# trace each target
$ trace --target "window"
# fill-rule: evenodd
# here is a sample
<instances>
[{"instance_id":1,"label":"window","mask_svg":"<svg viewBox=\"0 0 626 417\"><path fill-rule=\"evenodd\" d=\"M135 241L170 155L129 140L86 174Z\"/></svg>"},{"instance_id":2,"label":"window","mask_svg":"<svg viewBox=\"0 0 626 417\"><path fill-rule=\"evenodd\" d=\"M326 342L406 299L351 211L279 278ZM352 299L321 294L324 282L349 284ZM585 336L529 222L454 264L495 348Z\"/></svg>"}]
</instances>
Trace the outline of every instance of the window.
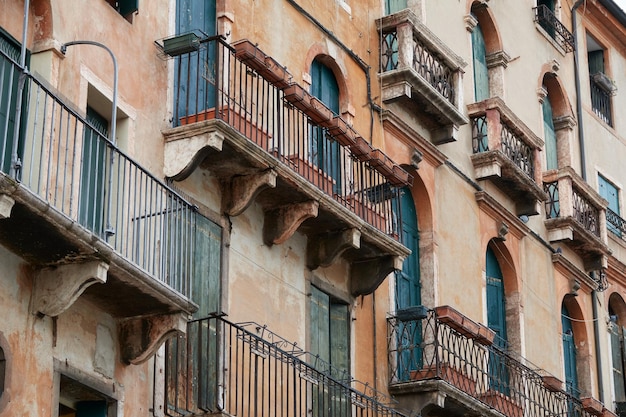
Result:
<instances>
[{"instance_id":1,"label":"window","mask_svg":"<svg viewBox=\"0 0 626 417\"><path fill-rule=\"evenodd\" d=\"M568 393L578 398L580 394L578 383L578 377L576 365L576 357L577 355L572 320L569 311L564 303L561 310L562 318L562 334L563 352L565 376L566 390Z\"/></svg>"},{"instance_id":2,"label":"window","mask_svg":"<svg viewBox=\"0 0 626 417\"><path fill-rule=\"evenodd\" d=\"M116 414L117 403L113 398L107 395L86 381L82 382L64 374L60 374L59 391L58 417L114 417Z\"/></svg>"},{"instance_id":3,"label":"window","mask_svg":"<svg viewBox=\"0 0 626 417\"><path fill-rule=\"evenodd\" d=\"M607 222L607 229L621 238L621 231L619 227L619 222L615 222L609 221L616 216L620 216L619 196L617 187L610 182L600 174L598 176L598 182L599 194L608 201Z\"/></svg>"},{"instance_id":4,"label":"window","mask_svg":"<svg viewBox=\"0 0 626 417\"><path fill-rule=\"evenodd\" d=\"M132 14L138 11L138 6L139 0L105 0L114 8L125 18L130 21L132 20Z\"/></svg>"},{"instance_id":5,"label":"window","mask_svg":"<svg viewBox=\"0 0 626 417\"><path fill-rule=\"evenodd\" d=\"M588 64L590 80L590 91L592 108L597 116L610 126L612 126L612 120L611 97L615 89L613 82L607 75L605 64L605 49L596 41L591 36L587 35L586 39Z\"/></svg>"},{"instance_id":6,"label":"window","mask_svg":"<svg viewBox=\"0 0 626 417\"><path fill-rule=\"evenodd\" d=\"M507 342L506 309L503 275L496 255L492 247L488 247L486 254L486 287L487 321L488 327L496 333L495 345L501 348L506 348ZM510 381L508 369L505 362L498 356L490 355L488 368L489 370L489 380L490 388L506 395L508 395L510 389L509 385Z\"/></svg>"},{"instance_id":7,"label":"window","mask_svg":"<svg viewBox=\"0 0 626 417\"><path fill-rule=\"evenodd\" d=\"M474 85L475 101L478 102L486 99L490 97L489 86L489 75L486 58L486 48L484 36L479 23L473 29L471 33L473 61L474 77Z\"/></svg>"},{"instance_id":8,"label":"window","mask_svg":"<svg viewBox=\"0 0 626 417\"><path fill-rule=\"evenodd\" d=\"M543 119L546 160L546 170L558 169L557 146L557 138L554 123L553 111L549 95L544 98L542 105Z\"/></svg>"},{"instance_id":9,"label":"window","mask_svg":"<svg viewBox=\"0 0 626 417\"><path fill-rule=\"evenodd\" d=\"M388 15L393 14L407 8L407 0L384 0L385 11L385 15Z\"/></svg>"},{"instance_id":10,"label":"window","mask_svg":"<svg viewBox=\"0 0 626 417\"><path fill-rule=\"evenodd\" d=\"M326 129L321 127L314 127L311 134L310 153L310 160L324 172L333 179L333 193L341 193L340 160L339 154L340 148L338 143L330 139L326 134ZM339 113L339 86L331 69L316 59L311 63L311 94L323 103L336 115Z\"/></svg>"}]
</instances>

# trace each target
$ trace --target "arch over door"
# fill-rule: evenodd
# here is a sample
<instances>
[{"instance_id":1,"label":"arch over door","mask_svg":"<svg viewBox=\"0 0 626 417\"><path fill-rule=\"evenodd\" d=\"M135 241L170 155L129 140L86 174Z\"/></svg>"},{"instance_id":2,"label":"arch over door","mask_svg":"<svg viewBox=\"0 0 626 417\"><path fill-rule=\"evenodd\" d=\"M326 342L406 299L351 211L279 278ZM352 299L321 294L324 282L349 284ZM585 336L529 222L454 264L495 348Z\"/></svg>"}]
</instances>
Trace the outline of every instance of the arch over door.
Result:
<instances>
[{"instance_id":1,"label":"arch over door","mask_svg":"<svg viewBox=\"0 0 626 417\"><path fill-rule=\"evenodd\" d=\"M543 101L542 105L544 128L544 134L546 157L546 169L558 169L557 150L557 142L553 118L553 112L549 97L548 95Z\"/></svg>"},{"instance_id":2,"label":"arch over door","mask_svg":"<svg viewBox=\"0 0 626 417\"><path fill-rule=\"evenodd\" d=\"M339 144L329 139L326 134L327 128L315 127L312 130L310 148L310 160L325 173L333 179L333 193L340 193L341 187L339 148ZM317 60L314 60L311 65L311 94L323 102L336 116L339 112L339 86L331 69Z\"/></svg>"},{"instance_id":3,"label":"arch over door","mask_svg":"<svg viewBox=\"0 0 626 417\"><path fill-rule=\"evenodd\" d=\"M490 97L489 86L488 69L486 59L486 46L482 30L479 24L475 26L471 33L474 74L474 85L475 101L479 102Z\"/></svg>"}]
</instances>

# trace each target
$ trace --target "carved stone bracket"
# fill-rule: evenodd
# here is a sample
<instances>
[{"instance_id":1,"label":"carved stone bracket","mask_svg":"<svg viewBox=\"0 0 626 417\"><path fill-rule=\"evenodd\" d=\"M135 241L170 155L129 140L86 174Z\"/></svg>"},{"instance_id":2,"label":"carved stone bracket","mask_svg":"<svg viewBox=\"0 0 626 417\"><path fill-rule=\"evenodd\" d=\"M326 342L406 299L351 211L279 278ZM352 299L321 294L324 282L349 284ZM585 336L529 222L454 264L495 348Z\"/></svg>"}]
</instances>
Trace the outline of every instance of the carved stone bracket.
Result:
<instances>
[{"instance_id":1,"label":"carved stone bracket","mask_svg":"<svg viewBox=\"0 0 626 417\"><path fill-rule=\"evenodd\" d=\"M187 317L186 313L175 313L173 314L131 318L121 321L118 326L121 348L121 358L125 363L137 365L152 357L156 351L166 339L175 334L180 333L184 333L186 329Z\"/></svg>"},{"instance_id":2,"label":"carved stone bracket","mask_svg":"<svg viewBox=\"0 0 626 417\"><path fill-rule=\"evenodd\" d=\"M41 313L53 317L57 316L69 308L88 287L96 283L105 283L107 279L108 264L100 261L93 261L85 263L61 265L53 267L49 267L39 270L36 274L33 294L32 311L35 313Z\"/></svg>"},{"instance_id":3,"label":"carved stone bracket","mask_svg":"<svg viewBox=\"0 0 626 417\"><path fill-rule=\"evenodd\" d=\"M222 150L224 140L224 136L220 132L214 131L210 131L184 138L166 141L164 151L164 170L165 176L177 180L185 179L202 159L203 150L210 148L218 151Z\"/></svg>"},{"instance_id":4,"label":"carved stone bracket","mask_svg":"<svg viewBox=\"0 0 626 417\"><path fill-rule=\"evenodd\" d=\"M361 232L357 229L353 228L339 232L315 236L310 239L307 252L307 267L313 270L321 266L324 267L331 265L345 250L352 248L360 249L360 244Z\"/></svg>"},{"instance_id":5,"label":"carved stone bracket","mask_svg":"<svg viewBox=\"0 0 626 417\"><path fill-rule=\"evenodd\" d=\"M262 172L254 174L242 176L237 176L232 178L229 184L224 187L225 191L225 213L231 216L237 216L244 212L249 205L253 202L254 198L263 190L267 188L276 188L277 173L273 170L267 170Z\"/></svg>"},{"instance_id":6,"label":"carved stone bracket","mask_svg":"<svg viewBox=\"0 0 626 417\"><path fill-rule=\"evenodd\" d=\"M366 295L372 293L390 273L402 269L403 258L399 256L383 256L385 257L375 258L359 262L353 262L351 269L351 277L350 282L351 292L353 296Z\"/></svg>"},{"instance_id":7,"label":"carved stone bracket","mask_svg":"<svg viewBox=\"0 0 626 417\"><path fill-rule=\"evenodd\" d=\"M11 211L15 203L15 200L9 196L5 194L0 194L0 219L10 218Z\"/></svg>"},{"instance_id":8,"label":"carved stone bracket","mask_svg":"<svg viewBox=\"0 0 626 417\"><path fill-rule=\"evenodd\" d=\"M269 246L276 244L281 244L291 237L302 223L308 218L317 217L319 208L319 203L312 200L300 203L286 205L273 210L269 210L265 213L265 217L263 231L263 235L264 243Z\"/></svg>"}]
</instances>

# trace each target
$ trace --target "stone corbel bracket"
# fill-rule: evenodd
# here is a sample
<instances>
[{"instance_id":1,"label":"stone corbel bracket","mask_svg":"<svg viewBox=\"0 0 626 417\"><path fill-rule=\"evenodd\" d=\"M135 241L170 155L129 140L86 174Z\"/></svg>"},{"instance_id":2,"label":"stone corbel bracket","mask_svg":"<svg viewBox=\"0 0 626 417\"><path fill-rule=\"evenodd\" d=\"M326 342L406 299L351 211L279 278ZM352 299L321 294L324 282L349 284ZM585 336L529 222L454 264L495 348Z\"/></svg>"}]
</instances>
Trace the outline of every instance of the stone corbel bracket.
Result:
<instances>
[{"instance_id":1,"label":"stone corbel bracket","mask_svg":"<svg viewBox=\"0 0 626 417\"><path fill-rule=\"evenodd\" d=\"M179 312L167 315L159 315L143 317L135 317L123 320L118 325L121 350L121 358L124 363L136 365L142 363L154 355L157 350L163 343L167 339L175 334L185 333L188 315Z\"/></svg>"},{"instance_id":2,"label":"stone corbel bracket","mask_svg":"<svg viewBox=\"0 0 626 417\"><path fill-rule=\"evenodd\" d=\"M317 217L319 209L319 202L312 200L306 202L285 205L265 212L265 216L263 230L263 239L265 244L269 246L276 244L281 244L291 237L302 223L308 218Z\"/></svg>"},{"instance_id":3,"label":"stone corbel bracket","mask_svg":"<svg viewBox=\"0 0 626 417\"><path fill-rule=\"evenodd\" d=\"M224 201L225 213L231 216L237 216L244 212L250 205L258 194L265 189L270 188L276 188L277 173L273 170L267 170L262 172L254 174L233 177L228 183L224 185Z\"/></svg>"},{"instance_id":4,"label":"stone corbel bracket","mask_svg":"<svg viewBox=\"0 0 626 417\"><path fill-rule=\"evenodd\" d=\"M311 238L308 244L307 255L307 267L312 270L330 265L345 251L352 248L356 249L360 248L360 243L361 233L358 229L352 228L343 231L315 236Z\"/></svg>"},{"instance_id":5,"label":"stone corbel bracket","mask_svg":"<svg viewBox=\"0 0 626 417\"><path fill-rule=\"evenodd\" d=\"M53 317L57 316L69 308L88 287L97 283L105 283L107 279L108 264L101 261L93 261L85 263L71 264L43 268L36 273L32 298L32 311Z\"/></svg>"},{"instance_id":6,"label":"stone corbel bracket","mask_svg":"<svg viewBox=\"0 0 626 417\"><path fill-rule=\"evenodd\" d=\"M360 261L354 262L351 267L350 288L353 296L366 295L372 293L384 280L391 272L401 270L404 259L404 257L391 255Z\"/></svg>"},{"instance_id":7,"label":"stone corbel bracket","mask_svg":"<svg viewBox=\"0 0 626 417\"><path fill-rule=\"evenodd\" d=\"M195 168L202 160L208 150L212 149L218 151L222 151L224 139L224 137L221 133L216 131L204 132L188 137L183 134L187 130L181 130L183 131L165 142L164 153L164 173L166 177L179 181L183 180L191 174Z\"/></svg>"},{"instance_id":8,"label":"stone corbel bracket","mask_svg":"<svg viewBox=\"0 0 626 417\"><path fill-rule=\"evenodd\" d=\"M11 211L15 203L15 201L13 198L6 194L0 194L0 219L10 218Z\"/></svg>"}]
</instances>

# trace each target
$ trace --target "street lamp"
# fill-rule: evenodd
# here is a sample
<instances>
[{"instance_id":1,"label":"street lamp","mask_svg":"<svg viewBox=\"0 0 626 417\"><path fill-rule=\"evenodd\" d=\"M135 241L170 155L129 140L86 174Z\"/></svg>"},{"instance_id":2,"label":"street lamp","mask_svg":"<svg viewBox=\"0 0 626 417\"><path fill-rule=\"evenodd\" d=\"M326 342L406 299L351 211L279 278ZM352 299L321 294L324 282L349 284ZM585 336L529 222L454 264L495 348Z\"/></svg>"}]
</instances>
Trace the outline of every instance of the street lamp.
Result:
<instances>
[{"instance_id":1,"label":"street lamp","mask_svg":"<svg viewBox=\"0 0 626 417\"><path fill-rule=\"evenodd\" d=\"M85 40L69 41L60 47L61 54L65 55L68 46L77 45L91 45L99 47L106 50L109 54L113 62L114 72L113 92L111 116L111 129L109 138L115 147L116 143L117 101L118 79L118 68L116 58L110 48L100 42ZM113 179L111 174L109 174L107 200L107 216L106 227L104 231L107 241L110 236L115 235L115 231L111 224L111 211L112 199L111 192ZM114 162L114 153L111 151L110 160L111 168Z\"/></svg>"}]
</instances>

